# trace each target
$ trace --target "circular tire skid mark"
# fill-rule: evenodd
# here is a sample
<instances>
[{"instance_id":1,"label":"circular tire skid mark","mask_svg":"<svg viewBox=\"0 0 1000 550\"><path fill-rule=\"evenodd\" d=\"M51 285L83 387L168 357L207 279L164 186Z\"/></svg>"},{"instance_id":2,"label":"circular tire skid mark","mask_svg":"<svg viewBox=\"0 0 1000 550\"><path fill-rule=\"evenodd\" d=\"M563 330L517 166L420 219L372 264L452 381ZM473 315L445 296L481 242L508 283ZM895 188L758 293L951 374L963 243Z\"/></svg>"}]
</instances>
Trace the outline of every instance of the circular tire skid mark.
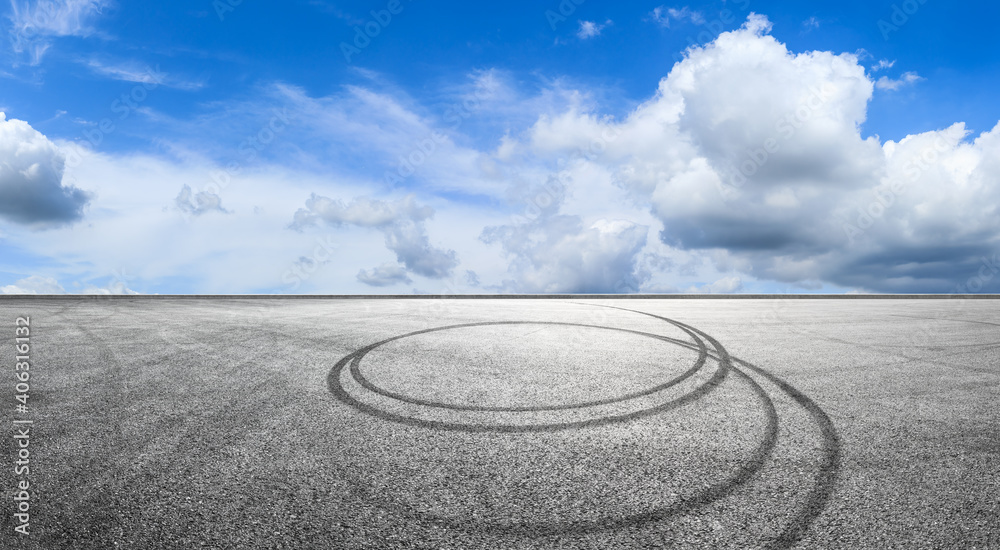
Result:
<instances>
[{"instance_id":1,"label":"circular tire skid mark","mask_svg":"<svg viewBox=\"0 0 1000 550\"><path fill-rule=\"evenodd\" d=\"M438 528L530 538L586 534L648 525L684 515L722 500L753 480L773 456L779 439L779 417L773 398L754 376L759 376L778 389L806 413L816 427L821 441L821 454L811 488L806 491L800 506L791 513L780 532L762 544L764 548L791 548L800 540L825 507L833 490L840 464L840 441L833 423L818 405L785 381L762 368L731 356L715 338L692 326L661 316L615 306L598 305L654 318L669 323L689 336L691 341L615 327L546 321L503 321L457 324L416 331L386 339L360 349L340 359L330 371L327 381L330 390L337 399L357 410L382 420L438 431L478 433L530 433L585 429L633 422L693 403L703 398L731 377L750 391L765 417L763 432L756 444L733 468L719 474L715 482L663 505L649 507L637 513L607 513L584 519L499 522L481 517L456 517L418 509L392 498L384 492L365 488L363 481L355 485L360 497L402 518ZM383 388L366 377L360 365L367 354L388 343L423 334L472 327L485 327L499 325L546 325L610 330L651 338L685 348L698 354L694 364L681 374L654 386L613 397L556 405L514 406L493 406L453 403L412 396ZM361 389L379 397L413 406L459 413L487 412L509 414L584 410L611 404L623 404L664 394L669 399L622 414L610 414L574 421L531 423L477 423L428 419L386 410L357 398L342 383L347 376ZM679 395L668 393L704 370L709 360L718 366L714 373ZM578 304L592 308L596 304Z\"/></svg>"},{"instance_id":2,"label":"circular tire skid mark","mask_svg":"<svg viewBox=\"0 0 1000 550\"><path fill-rule=\"evenodd\" d=\"M331 391L345 402L383 419L445 430L476 432L533 432L561 430L623 422L655 414L688 402L716 387L726 377L726 370L721 368L709 379L696 387L692 392L653 406L623 414L617 414L569 422L559 422L524 424L499 423L491 424L479 424L425 420L380 410L351 396L341 382L342 373L346 370L360 386L372 393L404 403L442 410L496 413L550 412L592 408L622 403L669 390L702 370L708 357L708 351L704 343L694 332L686 331L697 343L693 349L699 353L693 365L678 376L650 388L614 397L571 404L512 407L466 405L416 398L381 388L366 378L360 367L362 359L370 352L388 343L423 334L472 327L534 325L603 329L642 336L691 348L689 342L663 336L626 329L574 323L514 321L501 321L452 325L412 332L381 341L361 349L340 360L331 372L329 380Z\"/></svg>"}]
</instances>

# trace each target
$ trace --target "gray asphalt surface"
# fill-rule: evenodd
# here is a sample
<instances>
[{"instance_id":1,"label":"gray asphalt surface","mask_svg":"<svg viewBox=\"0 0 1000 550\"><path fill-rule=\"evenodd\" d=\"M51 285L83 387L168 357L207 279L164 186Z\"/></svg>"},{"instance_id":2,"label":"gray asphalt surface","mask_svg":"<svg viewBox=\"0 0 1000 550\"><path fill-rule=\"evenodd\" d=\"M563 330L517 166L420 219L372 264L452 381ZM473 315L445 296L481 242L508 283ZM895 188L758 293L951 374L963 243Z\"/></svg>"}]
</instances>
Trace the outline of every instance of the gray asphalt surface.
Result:
<instances>
[{"instance_id":1,"label":"gray asphalt surface","mask_svg":"<svg viewBox=\"0 0 1000 550\"><path fill-rule=\"evenodd\" d=\"M14 317L30 314L32 371L29 413L10 417L33 419L31 537L14 536L13 499L3 502L3 548L1000 548L1000 302L992 300L124 300L0 300L0 316L10 328L0 347L9 364L7 407L13 412ZM0 481L12 496L14 468L5 466ZM13 466L14 439L6 436L2 442Z\"/></svg>"}]
</instances>

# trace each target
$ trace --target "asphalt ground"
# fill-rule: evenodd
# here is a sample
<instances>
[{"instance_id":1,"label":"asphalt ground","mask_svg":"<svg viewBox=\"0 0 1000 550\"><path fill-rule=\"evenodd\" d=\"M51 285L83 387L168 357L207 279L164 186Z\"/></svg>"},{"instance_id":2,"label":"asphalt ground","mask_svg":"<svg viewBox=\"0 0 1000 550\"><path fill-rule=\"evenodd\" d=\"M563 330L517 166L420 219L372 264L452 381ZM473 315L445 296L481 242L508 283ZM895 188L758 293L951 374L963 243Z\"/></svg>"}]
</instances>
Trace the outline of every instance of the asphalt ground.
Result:
<instances>
[{"instance_id":1,"label":"asphalt ground","mask_svg":"<svg viewBox=\"0 0 1000 550\"><path fill-rule=\"evenodd\" d=\"M1000 548L1000 300L522 300L136 299L0 301L0 316L10 327L0 347L9 367L5 417L31 420L31 536L14 535L16 439L4 437L3 545L17 548ZM31 316L31 374L27 413L14 410L14 319Z\"/></svg>"}]
</instances>

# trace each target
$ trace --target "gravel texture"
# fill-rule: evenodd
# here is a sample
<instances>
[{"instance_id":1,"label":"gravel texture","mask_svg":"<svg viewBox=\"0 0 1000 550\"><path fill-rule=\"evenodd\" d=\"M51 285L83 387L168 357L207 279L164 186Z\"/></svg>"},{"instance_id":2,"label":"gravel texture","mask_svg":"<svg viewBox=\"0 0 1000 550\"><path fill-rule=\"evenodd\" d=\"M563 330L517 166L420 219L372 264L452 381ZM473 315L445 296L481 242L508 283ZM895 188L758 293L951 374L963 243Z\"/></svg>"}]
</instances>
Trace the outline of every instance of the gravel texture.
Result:
<instances>
[{"instance_id":1,"label":"gravel texture","mask_svg":"<svg viewBox=\"0 0 1000 550\"><path fill-rule=\"evenodd\" d=\"M0 301L0 311L11 327L0 348L11 369L8 394L13 395L13 319L31 315L31 537L13 536L12 498L4 501L2 548L401 548L510 549L587 548L1000 548L1000 300L408 300L140 299ZM14 469L4 466L0 482L12 494ZM17 453L13 438L3 438L4 457Z\"/></svg>"}]
</instances>

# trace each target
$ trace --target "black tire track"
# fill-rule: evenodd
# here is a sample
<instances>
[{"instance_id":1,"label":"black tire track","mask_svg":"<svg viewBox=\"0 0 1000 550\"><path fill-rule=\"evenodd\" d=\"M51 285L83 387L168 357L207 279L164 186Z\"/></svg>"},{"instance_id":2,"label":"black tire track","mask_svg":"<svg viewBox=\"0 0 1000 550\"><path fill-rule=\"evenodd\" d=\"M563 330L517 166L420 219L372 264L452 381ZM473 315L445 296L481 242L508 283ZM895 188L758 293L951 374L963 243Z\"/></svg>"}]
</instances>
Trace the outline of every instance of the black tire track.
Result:
<instances>
[{"instance_id":1,"label":"black tire track","mask_svg":"<svg viewBox=\"0 0 1000 550\"><path fill-rule=\"evenodd\" d=\"M732 356L715 338L690 325L651 313L608 305L579 303L584 306L611 308L656 318L676 326L690 335L694 343L661 337L667 341L699 352L699 362L703 363L706 355L717 362L719 367L711 379L687 394L658 406L638 412L585 421L534 425L499 424L495 425L468 424L420 419L387 412L359 401L350 395L340 383L341 374L350 363L352 376L368 390L395 399L401 398L413 404L461 410L495 410L490 408L471 408L400 396L363 382L359 366L364 355L382 344L405 337L452 328L501 324L493 322L463 324L422 330L388 339L362 348L342 358L331 370L327 378L328 389L341 401L362 412L380 419L417 427L448 431L517 433L576 429L633 420L679 407L699 399L724 382L730 372L749 385L765 412L767 424L763 438L749 457L736 472L696 495L662 507L624 516L605 516L583 521L501 523L464 518L460 519L414 510L369 489L363 482L356 480L351 484L360 496L403 518L430 525L468 532L483 532L502 536L539 537L585 534L647 525L690 512L724 498L753 479L771 457L778 440L778 416L771 396L747 371L764 377L805 411L816 426L821 442L821 454L811 488L780 531L765 547L773 549L787 549L800 542L827 505L835 489L841 465L841 442L833 422L818 404L786 381L758 366ZM706 341L712 345L714 352L707 352ZM526 408L526 410L551 410L546 408ZM526 322L507 322L504 324L522 324ZM569 325L574 323L550 323Z\"/></svg>"},{"instance_id":2,"label":"black tire track","mask_svg":"<svg viewBox=\"0 0 1000 550\"><path fill-rule=\"evenodd\" d=\"M421 419L389 412L359 401L348 393L340 382L341 374L348 364L384 343L406 337L444 329L441 327L414 332L388 339L372 344L342 358L331 370L327 378L328 389L342 402L362 412L381 419L413 426L442 430L481 433L487 432L516 433L547 432L588 427L627 422L657 414L699 399L720 385L727 377L731 364L724 349L717 348L719 356L725 358L719 361L719 367L711 378L686 394L657 406L629 413L571 422L540 424L474 424ZM689 334L698 344L699 355L704 347L695 330L678 326ZM446 328L495 324L488 322L457 325Z\"/></svg>"},{"instance_id":3,"label":"black tire track","mask_svg":"<svg viewBox=\"0 0 1000 550\"><path fill-rule=\"evenodd\" d=\"M551 537L565 535L583 535L633 527L641 527L689 513L726 497L752 480L770 458L777 443L779 430L779 419L773 402L762 387L741 369L733 367L732 371L743 381L749 385L764 410L766 421L763 437L747 459L729 476L694 495L664 506L651 508L643 512L626 515L605 515L589 520L506 523L483 521L468 517L460 519L411 509L402 503L388 499L383 494L369 489L364 482L354 478L352 485L354 489L363 500L376 503L384 509L407 519L431 526L441 527L458 531L484 533L499 536L528 537Z\"/></svg>"},{"instance_id":4,"label":"black tire track","mask_svg":"<svg viewBox=\"0 0 1000 550\"><path fill-rule=\"evenodd\" d=\"M806 498L805 503L794 515L784 530L769 544L768 548L784 549L791 548L802 538L826 507L835 489L842 461L841 441L835 426L832 421L822 408L806 395L784 380L762 368L740 359L735 360L742 365L765 377L778 386L808 412L819 429L822 440L822 454L813 487Z\"/></svg>"},{"instance_id":5,"label":"black tire track","mask_svg":"<svg viewBox=\"0 0 1000 550\"><path fill-rule=\"evenodd\" d=\"M841 466L842 453L839 435L832 421L822 408L806 395L781 378L760 367L740 359L735 359L738 363L763 376L773 383L794 400L811 416L819 431L822 439L822 455L812 489L807 497L804 505L797 511L783 531L772 541L768 544L768 548L784 549L791 548L802 538L827 505L834 491ZM613 306L593 304L598 306L623 310L656 318L676 324L677 322L650 313ZM703 332L698 331L716 346L716 341Z\"/></svg>"},{"instance_id":6,"label":"black tire track","mask_svg":"<svg viewBox=\"0 0 1000 550\"><path fill-rule=\"evenodd\" d=\"M442 409L461 411L506 412L530 412L568 410L618 403L654 394L674 386L689 378L703 367L708 355L706 346L701 341L696 349L699 355L693 366L678 376L666 382L650 388L633 392L616 397L563 405L507 407L466 405L460 405L416 398L381 388L366 378L361 371L360 362L367 353L386 343L416 335L439 331L471 327L498 325L512 325L533 324L582 327L612 330L644 336L686 346L688 342L659 335L627 329L575 323L559 322L542 322L500 321L452 325L419 331L388 339L366 348L364 352L357 352L350 364L350 373L355 380L365 388L374 393L408 403Z\"/></svg>"}]
</instances>

